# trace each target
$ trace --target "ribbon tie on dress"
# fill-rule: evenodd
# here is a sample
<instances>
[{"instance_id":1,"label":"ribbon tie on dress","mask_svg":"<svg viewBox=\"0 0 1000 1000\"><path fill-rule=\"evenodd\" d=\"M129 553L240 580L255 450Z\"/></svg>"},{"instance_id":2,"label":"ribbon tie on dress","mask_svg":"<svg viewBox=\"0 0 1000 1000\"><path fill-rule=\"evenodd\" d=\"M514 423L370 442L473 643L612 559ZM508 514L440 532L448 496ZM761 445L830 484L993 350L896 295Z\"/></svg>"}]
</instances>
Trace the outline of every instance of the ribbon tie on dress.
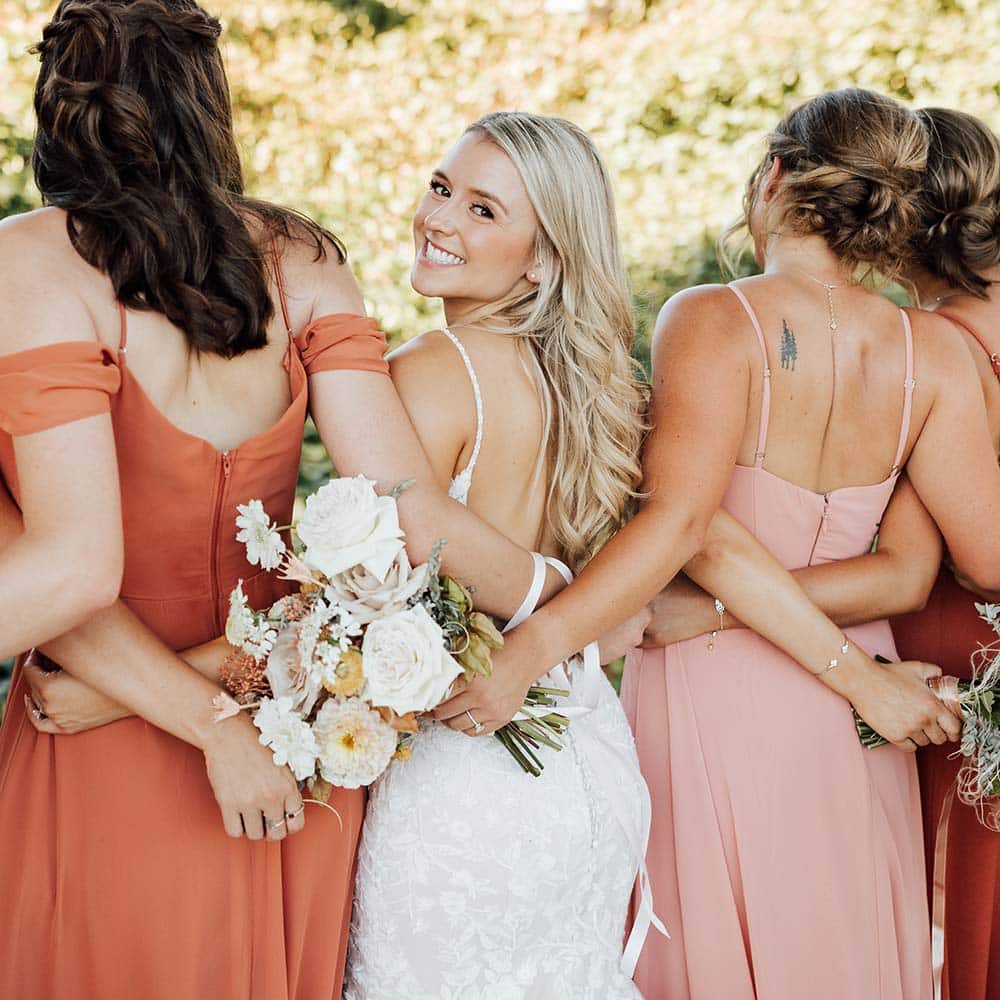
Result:
<instances>
[{"instance_id":1,"label":"ribbon tie on dress","mask_svg":"<svg viewBox=\"0 0 1000 1000\"><path fill-rule=\"evenodd\" d=\"M621 828L639 887L639 905L621 959L620 967L627 976L633 976L643 945L651 927L669 939L669 933L654 912L653 899L645 858L651 826L651 801L644 780L638 820L633 820L626 784L619 780L619 774L635 766L635 761L623 757L619 749L603 739L597 727L574 728L571 723L569 731L609 800L612 811ZM605 680L600 663L598 643L592 641L578 655L553 667L540 682L546 686L570 691L569 697L558 705L558 712L571 720L590 714L597 708ZM508 633L524 622L536 608L543 589L548 565L554 567L568 584L574 579L571 570L560 560L533 552L534 576L526 597L503 631ZM524 719L530 717L523 709L515 718Z\"/></svg>"}]
</instances>

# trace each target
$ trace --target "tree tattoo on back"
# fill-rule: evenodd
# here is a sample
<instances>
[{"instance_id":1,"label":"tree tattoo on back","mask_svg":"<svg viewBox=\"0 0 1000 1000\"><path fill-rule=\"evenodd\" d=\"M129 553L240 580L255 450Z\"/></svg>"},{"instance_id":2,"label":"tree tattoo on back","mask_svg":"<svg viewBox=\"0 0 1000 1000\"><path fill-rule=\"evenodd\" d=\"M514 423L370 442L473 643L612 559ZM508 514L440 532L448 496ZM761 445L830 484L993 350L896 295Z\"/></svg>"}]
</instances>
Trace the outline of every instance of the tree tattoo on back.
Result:
<instances>
[{"instance_id":1,"label":"tree tattoo on back","mask_svg":"<svg viewBox=\"0 0 1000 1000\"><path fill-rule=\"evenodd\" d=\"M783 329L781 337L780 348L781 367L784 369L794 371L795 369L797 357L797 345L794 333L787 323L783 318Z\"/></svg>"}]
</instances>

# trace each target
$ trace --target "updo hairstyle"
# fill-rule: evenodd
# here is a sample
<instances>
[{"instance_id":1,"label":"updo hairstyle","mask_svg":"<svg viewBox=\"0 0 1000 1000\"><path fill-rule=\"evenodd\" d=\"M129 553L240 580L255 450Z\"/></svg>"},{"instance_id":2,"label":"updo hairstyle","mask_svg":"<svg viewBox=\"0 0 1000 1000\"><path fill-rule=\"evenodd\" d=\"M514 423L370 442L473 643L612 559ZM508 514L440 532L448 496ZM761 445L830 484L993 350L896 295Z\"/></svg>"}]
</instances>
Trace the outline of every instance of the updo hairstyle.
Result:
<instances>
[{"instance_id":1,"label":"updo hairstyle","mask_svg":"<svg viewBox=\"0 0 1000 1000\"><path fill-rule=\"evenodd\" d=\"M927 159L928 135L919 117L891 98L866 90L851 88L824 93L789 112L767 139L767 152L747 185L742 226L748 223L751 207L776 158L780 158L784 170L780 187L782 217L771 224L785 232L821 236L836 256L853 270L862 265L889 278L899 273L917 225L919 190Z\"/></svg>"},{"instance_id":2,"label":"updo hairstyle","mask_svg":"<svg viewBox=\"0 0 1000 1000\"><path fill-rule=\"evenodd\" d=\"M1000 263L1000 139L975 116L949 109L929 108L917 112L930 136L928 163L919 197L919 224L912 240L912 260L953 287L976 297L985 298L989 283L981 274Z\"/></svg>"}]
</instances>

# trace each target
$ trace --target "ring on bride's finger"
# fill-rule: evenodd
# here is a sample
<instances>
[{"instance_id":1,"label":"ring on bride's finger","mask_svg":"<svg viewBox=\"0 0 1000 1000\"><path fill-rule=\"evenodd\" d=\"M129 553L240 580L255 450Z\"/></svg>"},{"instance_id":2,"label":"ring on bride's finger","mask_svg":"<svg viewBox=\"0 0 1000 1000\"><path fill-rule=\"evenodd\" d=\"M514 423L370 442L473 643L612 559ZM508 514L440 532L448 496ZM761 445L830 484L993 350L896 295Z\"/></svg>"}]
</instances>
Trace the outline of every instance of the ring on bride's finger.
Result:
<instances>
[{"instance_id":1,"label":"ring on bride's finger","mask_svg":"<svg viewBox=\"0 0 1000 1000\"><path fill-rule=\"evenodd\" d=\"M299 803L299 805L294 811L290 812L286 812L286 820L292 820L296 818L303 813L305 805L305 801Z\"/></svg>"},{"instance_id":2,"label":"ring on bride's finger","mask_svg":"<svg viewBox=\"0 0 1000 1000\"><path fill-rule=\"evenodd\" d=\"M270 830L276 830L287 822L284 816L278 819L265 819L266 826Z\"/></svg>"},{"instance_id":3,"label":"ring on bride's finger","mask_svg":"<svg viewBox=\"0 0 1000 1000\"><path fill-rule=\"evenodd\" d=\"M466 714L473 725L473 730L476 735L482 732L485 727L473 716L470 710L466 710L465 714Z\"/></svg>"}]
</instances>

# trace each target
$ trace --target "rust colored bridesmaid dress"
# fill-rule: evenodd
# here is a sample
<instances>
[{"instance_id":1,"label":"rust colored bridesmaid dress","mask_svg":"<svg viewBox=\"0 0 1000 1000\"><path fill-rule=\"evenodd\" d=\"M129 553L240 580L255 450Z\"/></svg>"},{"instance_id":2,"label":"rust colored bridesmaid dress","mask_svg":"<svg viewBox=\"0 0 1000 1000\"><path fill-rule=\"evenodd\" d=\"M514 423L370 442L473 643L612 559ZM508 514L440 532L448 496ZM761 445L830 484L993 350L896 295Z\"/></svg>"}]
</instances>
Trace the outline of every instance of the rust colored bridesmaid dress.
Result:
<instances>
[{"instance_id":1,"label":"rust colored bridesmaid dress","mask_svg":"<svg viewBox=\"0 0 1000 1000\"><path fill-rule=\"evenodd\" d=\"M344 822L317 806L308 806L305 830L279 843L227 838L200 751L135 716L77 736L51 736L34 731L22 706L25 683L16 668L0 739L0 997L21 1000L332 1000L340 995L352 894L355 850L364 808L364 792L337 790L331 800ZM293 400L278 423L226 453L174 426L154 407L126 365L126 315L122 309L120 351L85 342L61 343L0 358L0 471L16 500L19 492L11 438L110 410L119 453L126 559L121 598L170 647L179 651L222 633L231 589L241 577L252 606L264 606L278 597L284 584L249 565L234 535L235 505L257 496L279 524L290 522L307 404L307 374L337 368L387 373L384 339L372 320L347 314L322 317L290 340L286 360Z\"/></svg>"},{"instance_id":2,"label":"rust colored bridesmaid dress","mask_svg":"<svg viewBox=\"0 0 1000 1000\"><path fill-rule=\"evenodd\" d=\"M1000 835L981 826L973 809L954 799L955 779L964 759L954 758L955 744L924 747L916 754L921 791L928 888L933 921L935 981L940 983L939 1000L1000 1000ZM965 678L972 676L970 656L976 648L996 642L997 636L975 611L976 597L960 586L949 571L943 568L924 611L894 620L893 629L900 655L906 659L920 659L940 665L945 674ZM967 330L991 354L981 336L956 316L937 311ZM992 354L993 367L1000 380L1000 361Z\"/></svg>"}]
</instances>

